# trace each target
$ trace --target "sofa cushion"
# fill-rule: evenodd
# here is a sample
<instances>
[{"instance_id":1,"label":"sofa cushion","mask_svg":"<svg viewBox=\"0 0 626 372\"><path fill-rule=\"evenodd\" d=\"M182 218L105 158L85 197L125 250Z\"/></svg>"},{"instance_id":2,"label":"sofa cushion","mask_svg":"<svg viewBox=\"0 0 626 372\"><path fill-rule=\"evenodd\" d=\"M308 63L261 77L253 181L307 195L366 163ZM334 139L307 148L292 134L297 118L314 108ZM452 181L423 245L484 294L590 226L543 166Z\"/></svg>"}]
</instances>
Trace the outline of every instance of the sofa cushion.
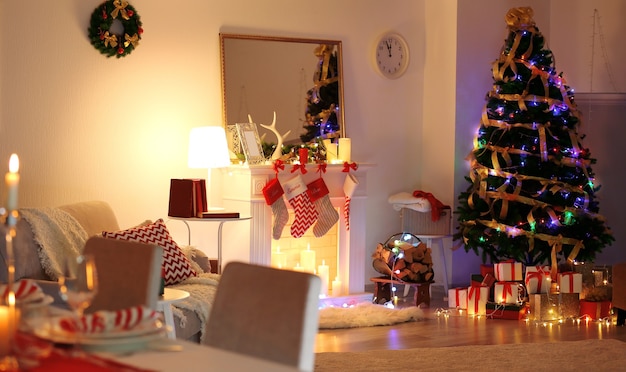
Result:
<instances>
[{"instance_id":1,"label":"sofa cushion","mask_svg":"<svg viewBox=\"0 0 626 372\"><path fill-rule=\"evenodd\" d=\"M188 259L171 236L161 218L153 223L124 230L111 232L107 231L102 231L103 237L160 245L163 249L163 266L166 286L178 283L193 276L197 276L197 272L193 269Z\"/></svg>"}]
</instances>

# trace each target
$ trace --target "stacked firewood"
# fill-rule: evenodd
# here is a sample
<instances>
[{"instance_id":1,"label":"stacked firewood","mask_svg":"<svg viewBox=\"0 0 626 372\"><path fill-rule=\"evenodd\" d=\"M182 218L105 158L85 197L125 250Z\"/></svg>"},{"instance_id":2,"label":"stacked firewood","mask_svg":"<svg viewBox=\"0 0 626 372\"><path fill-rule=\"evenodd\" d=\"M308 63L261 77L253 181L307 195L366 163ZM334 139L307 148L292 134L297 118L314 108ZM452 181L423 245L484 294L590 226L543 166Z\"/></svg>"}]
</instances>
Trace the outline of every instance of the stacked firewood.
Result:
<instances>
[{"instance_id":1,"label":"stacked firewood","mask_svg":"<svg viewBox=\"0 0 626 372\"><path fill-rule=\"evenodd\" d=\"M375 270L394 279L398 279L407 282L413 282L417 283L433 281L434 276L431 249L427 247L425 243L421 242L416 245L400 241L390 241L386 243L379 243L375 251L372 255L373 261L373 266Z\"/></svg>"}]
</instances>

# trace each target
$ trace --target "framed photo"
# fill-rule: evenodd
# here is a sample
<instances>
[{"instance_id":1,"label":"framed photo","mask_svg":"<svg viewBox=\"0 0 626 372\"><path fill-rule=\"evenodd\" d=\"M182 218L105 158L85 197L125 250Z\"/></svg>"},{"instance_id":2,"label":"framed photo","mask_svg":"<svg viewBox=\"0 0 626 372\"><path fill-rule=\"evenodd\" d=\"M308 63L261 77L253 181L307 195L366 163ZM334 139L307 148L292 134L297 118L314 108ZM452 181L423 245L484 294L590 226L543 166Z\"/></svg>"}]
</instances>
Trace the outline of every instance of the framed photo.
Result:
<instances>
[{"instance_id":1,"label":"framed photo","mask_svg":"<svg viewBox=\"0 0 626 372\"><path fill-rule=\"evenodd\" d=\"M241 149L244 154L248 164L259 164L265 162L265 157L264 157L260 139L258 133L257 127L255 123L236 123L237 131L241 146Z\"/></svg>"}]
</instances>

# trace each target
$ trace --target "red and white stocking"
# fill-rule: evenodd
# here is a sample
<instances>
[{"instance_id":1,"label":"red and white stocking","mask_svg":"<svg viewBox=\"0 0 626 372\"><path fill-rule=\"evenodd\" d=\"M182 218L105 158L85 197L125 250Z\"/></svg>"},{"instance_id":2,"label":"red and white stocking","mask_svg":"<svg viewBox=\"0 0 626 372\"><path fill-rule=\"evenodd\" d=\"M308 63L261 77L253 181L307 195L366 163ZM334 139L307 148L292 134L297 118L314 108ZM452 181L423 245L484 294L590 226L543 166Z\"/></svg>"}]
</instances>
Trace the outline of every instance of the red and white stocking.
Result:
<instances>
[{"instance_id":1,"label":"red and white stocking","mask_svg":"<svg viewBox=\"0 0 626 372\"><path fill-rule=\"evenodd\" d=\"M307 185L310 198L318 213L318 218L313 230L315 236L318 237L324 236L337 222L339 218L338 213L332 205L329 196L329 191L323 179L322 178L318 178Z\"/></svg>"},{"instance_id":2,"label":"red and white stocking","mask_svg":"<svg viewBox=\"0 0 626 372\"><path fill-rule=\"evenodd\" d=\"M272 239L279 240L282 234L282 230L287 223L289 219L288 211L283 198L284 191L276 177L267 183L262 190L267 204L271 206L272 212L274 217L272 233Z\"/></svg>"},{"instance_id":3,"label":"red and white stocking","mask_svg":"<svg viewBox=\"0 0 626 372\"><path fill-rule=\"evenodd\" d=\"M348 174L344 183L344 187L343 188L345 196L345 201L344 205L343 212L346 228L346 230L350 230L350 207L351 199L358 184L359 183L355 176L351 174Z\"/></svg>"},{"instance_id":4,"label":"red and white stocking","mask_svg":"<svg viewBox=\"0 0 626 372\"><path fill-rule=\"evenodd\" d=\"M308 192L306 184L300 175L298 175L283 183L283 188L286 196L290 204L294 209L295 219L291 226L291 233L292 237L297 238L303 236L308 229L310 227L314 224L318 217L318 213L311 201Z\"/></svg>"}]
</instances>

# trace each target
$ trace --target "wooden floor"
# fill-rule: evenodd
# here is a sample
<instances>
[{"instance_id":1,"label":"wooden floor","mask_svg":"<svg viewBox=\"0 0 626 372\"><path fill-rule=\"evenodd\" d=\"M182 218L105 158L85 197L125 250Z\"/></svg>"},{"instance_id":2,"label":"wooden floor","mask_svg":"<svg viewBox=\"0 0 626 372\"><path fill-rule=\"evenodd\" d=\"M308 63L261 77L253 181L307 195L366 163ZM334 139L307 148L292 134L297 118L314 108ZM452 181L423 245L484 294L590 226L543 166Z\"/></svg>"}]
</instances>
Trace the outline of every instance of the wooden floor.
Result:
<instances>
[{"instance_id":1,"label":"wooden floor","mask_svg":"<svg viewBox=\"0 0 626 372\"><path fill-rule=\"evenodd\" d=\"M436 315L435 310L447 308L447 301L443 302L443 287L433 287L431 294L431 307L423 309L429 319L422 321L405 323L397 325L334 330L320 330L316 339L316 352L336 352L437 347L517 343L550 342L570 340L613 338L626 342L626 327L609 326L594 322L577 325L571 321L561 324L540 324L522 321L490 319L453 315L448 317ZM400 299L400 306L409 306L412 299L412 291L407 299Z\"/></svg>"}]
</instances>

